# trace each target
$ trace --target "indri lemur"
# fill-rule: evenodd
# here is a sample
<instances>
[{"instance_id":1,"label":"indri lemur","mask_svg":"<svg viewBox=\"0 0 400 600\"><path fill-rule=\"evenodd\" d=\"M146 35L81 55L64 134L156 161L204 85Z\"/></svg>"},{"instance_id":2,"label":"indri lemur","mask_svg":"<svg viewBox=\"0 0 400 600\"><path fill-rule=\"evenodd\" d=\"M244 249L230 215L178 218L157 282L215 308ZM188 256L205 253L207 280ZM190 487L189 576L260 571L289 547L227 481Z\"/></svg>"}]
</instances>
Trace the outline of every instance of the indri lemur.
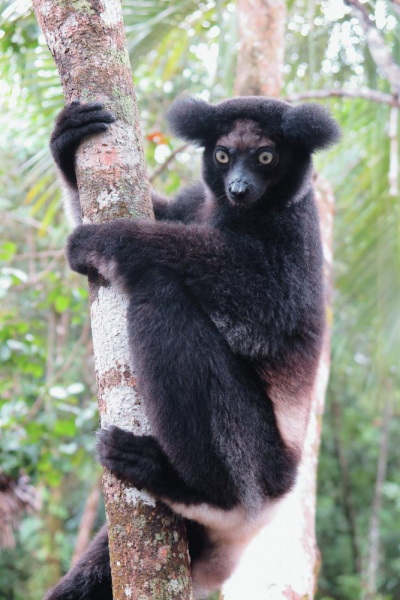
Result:
<instances>
[{"instance_id":1,"label":"indri lemur","mask_svg":"<svg viewBox=\"0 0 400 600\"><path fill-rule=\"evenodd\" d=\"M231 574L243 549L261 525L267 521L274 505L294 484L309 415L311 397L324 331L323 263L318 218L312 187L312 153L339 140L338 125L320 105L308 104L293 107L285 102L259 97L236 98L213 105L187 96L174 102L168 116L173 133L204 148L202 181L180 192L172 201L153 193L155 221L118 220L98 225L79 225L68 239L67 256L72 269L84 275L94 269L124 290L130 301L128 319L131 350L153 435L140 437L115 427L101 431L98 452L101 463L117 475L150 492L188 520L188 533L196 598L204 598ZM52 153L65 181L77 196L73 157L80 141L90 134L106 130L115 117L100 105L75 102L60 112L51 140ZM48 594L47 599L112 599L106 528L102 529L76 567Z\"/></svg>"}]
</instances>

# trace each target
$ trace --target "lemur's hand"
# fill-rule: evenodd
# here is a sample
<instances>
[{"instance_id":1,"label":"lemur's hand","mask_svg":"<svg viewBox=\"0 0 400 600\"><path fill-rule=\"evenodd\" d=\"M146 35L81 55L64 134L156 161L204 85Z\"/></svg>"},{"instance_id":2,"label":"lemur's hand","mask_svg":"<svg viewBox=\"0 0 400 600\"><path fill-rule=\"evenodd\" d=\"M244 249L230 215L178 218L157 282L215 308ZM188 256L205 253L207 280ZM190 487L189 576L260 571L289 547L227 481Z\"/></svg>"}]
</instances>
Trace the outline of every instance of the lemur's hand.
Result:
<instances>
[{"instance_id":1,"label":"lemur's hand","mask_svg":"<svg viewBox=\"0 0 400 600\"><path fill-rule=\"evenodd\" d=\"M55 127L52 133L50 141L50 148L54 159L67 181L76 188L75 161L75 154L78 147L82 140L90 135L106 131L111 123L115 121L116 119L113 113L104 109L103 104L99 102L93 102L82 105L79 101L75 101L65 106L56 119Z\"/></svg>"},{"instance_id":2,"label":"lemur's hand","mask_svg":"<svg viewBox=\"0 0 400 600\"><path fill-rule=\"evenodd\" d=\"M96 271L110 281L114 281L118 275L118 263L134 262L135 249L132 243L135 238L135 233L140 232L141 222L121 219L99 224L87 224L78 226L68 238L66 249L67 260L71 269L86 276L90 271Z\"/></svg>"}]
</instances>

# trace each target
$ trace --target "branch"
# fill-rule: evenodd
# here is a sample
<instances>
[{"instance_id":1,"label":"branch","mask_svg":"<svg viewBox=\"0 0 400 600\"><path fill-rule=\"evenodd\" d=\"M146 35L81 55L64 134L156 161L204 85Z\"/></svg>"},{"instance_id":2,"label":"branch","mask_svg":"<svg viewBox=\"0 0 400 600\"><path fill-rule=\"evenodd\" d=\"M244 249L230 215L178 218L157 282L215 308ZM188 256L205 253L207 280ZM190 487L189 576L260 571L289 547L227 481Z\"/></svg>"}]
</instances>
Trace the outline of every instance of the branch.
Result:
<instances>
[{"instance_id":1,"label":"branch","mask_svg":"<svg viewBox=\"0 0 400 600\"><path fill-rule=\"evenodd\" d=\"M167 169L169 165L179 153L183 152L189 145L190 144L185 143L178 147L174 150L172 152L163 163L158 166L153 172L150 176L149 180L151 184L157 176L158 177L163 171Z\"/></svg>"},{"instance_id":2,"label":"branch","mask_svg":"<svg viewBox=\"0 0 400 600\"><path fill-rule=\"evenodd\" d=\"M51 379L46 382L46 389L48 389L56 383L60 378L69 368L73 361L77 356L77 351L81 345L85 343L89 335L90 329L90 324L89 319L86 319L80 336L73 346L69 355L59 369L54 374ZM32 405L25 417L23 422L28 422L34 418L42 406L44 399L44 391L43 394L38 396Z\"/></svg>"},{"instance_id":3,"label":"branch","mask_svg":"<svg viewBox=\"0 0 400 600\"><path fill-rule=\"evenodd\" d=\"M394 12L399 16L400 16L400 0L391 0L391 7Z\"/></svg>"},{"instance_id":4,"label":"branch","mask_svg":"<svg viewBox=\"0 0 400 600\"><path fill-rule=\"evenodd\" d=\"M40 230L43 229L43 223L29 216L22 216L15 213L5 211L1 213L2 218L8 219L22 223L29 226ZM47 227L47 232L51 232L55 230L49 225Z\"/></svg>"},{"instance_id":5,"label":"branch","mask_svg":"<svg viewBox=\"0 0 400 600\"><path fill-rule=\"evenodd\" d=\"M63 252L59 254L58 253L54 255L54 257L43 270L35 274L35 276L24 283L23 283L18 286L18 290L23 290L27 288L35 285L41 281L44 278L53 270L54 266L57 262L65 254Z\"/></svg>"},{"instance_id":6,"label":"branch","mask_svg":"<svg viewBox=\"0 0 400 600\"><path fill-rule=\"evenodd\" d=\"M398 180L399 176L399 158L398 135L399 109L398 107L392 107L390 113L388 135L390 142L390 147L389 170L388 176L389 182L389 195L395 198L398 194L399 190Z\"/></svg>"},{"instance_id":7,"label":"branch","mask_svg":"<svg viewBox=\"0 0 400 600\"><path fill-rule=\"evenodd\" d=\"M85 506L80 522L73 555L71 562L71 566L74 566L83 554L89 543L94 524L96 519L99 502L101 497L102 485L102 480L100 475L95 481L90 491L86 501Z\"/></svg>"},{"instance_id":8,"label":"branch","mask_svg":"<svg viewBox=\"0 0 400 600\"><path fill-rule=\"evenodd\" d=\"M371 55L377 66L388 81L390 85L392 93L398 97L400 94L400 67L396 62L393 57L381 34L371 20L368 12L365 6L358 0L344 0L351 9L352 14L357 18L366 35L366 39Z\"/></svg>"},{"instance_id":9,"label":"branch","mask_svg":"<svg viewBox=\"0 0 400 600\"><path fill-rule=\"evenodd\" d=\"M61 258L64 254L64 249L59 249L55 250L37 251L23 253L16 255L12 256L8 261L9 262L17 261L21 261L29 259L44 258Z\"/></svg>"},{"instance_id":10,"label":"branch","mask_svg":"<svg viewBox=\"0 0 400 600\"><path fill-rule=\"evenodd\" d=\"M288 102L295 102L308 99L321 99L333 97L340 97L359 98L374 102L387 104L391 106L400 107L400 102L395 96L375 90L365 88L357 91L347 90L340 88L341 89L319 90L314 90L292 94L284 98L282 98Z\"/></svg>"}]
</instances>

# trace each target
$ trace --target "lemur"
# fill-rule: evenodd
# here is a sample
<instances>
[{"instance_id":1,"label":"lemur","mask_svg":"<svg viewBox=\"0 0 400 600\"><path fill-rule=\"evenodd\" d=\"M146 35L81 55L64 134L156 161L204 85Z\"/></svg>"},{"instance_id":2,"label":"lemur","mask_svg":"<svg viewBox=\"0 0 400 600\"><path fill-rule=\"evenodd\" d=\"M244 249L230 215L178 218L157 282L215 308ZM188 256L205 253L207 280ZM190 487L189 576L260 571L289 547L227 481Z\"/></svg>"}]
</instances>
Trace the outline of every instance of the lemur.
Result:
<instances>
[{"instance_id":1,"label":"lemur","mask_svg":"<svg viewBox=\"0 0 400 600\"><path fill-rule=\"evenodd\" d=\"M195 598L203 599L222 584L235 568L243 549L271 515L274 507L293 486L302 451L324 331L323 261L318 216L312 186L312 153L339 140L339 126L325 109L315 104L292 106L285 102L263 97L239 97L213 105L193 97L182 97L174 102L167 116L173 133L203 148L202 179L170 200L153 192L154 220L116 220L101 224L79 224L69 238L66 251L70 267L82 275L94 270L122 289L129 299L128 320L130 347L152 434L144 437L113 427L101 431L97 450L101 464L139 489L144 489L187 519ZM51 138L51 150L72 198L72 214L79 215L74 161L77 148L85 137L106 130L115 117L99 103L82 104L76 101L62 109ZM107 531L104 526L75 567L47 594L46 600L112 600Z\"/></svg>"}]
</instances>

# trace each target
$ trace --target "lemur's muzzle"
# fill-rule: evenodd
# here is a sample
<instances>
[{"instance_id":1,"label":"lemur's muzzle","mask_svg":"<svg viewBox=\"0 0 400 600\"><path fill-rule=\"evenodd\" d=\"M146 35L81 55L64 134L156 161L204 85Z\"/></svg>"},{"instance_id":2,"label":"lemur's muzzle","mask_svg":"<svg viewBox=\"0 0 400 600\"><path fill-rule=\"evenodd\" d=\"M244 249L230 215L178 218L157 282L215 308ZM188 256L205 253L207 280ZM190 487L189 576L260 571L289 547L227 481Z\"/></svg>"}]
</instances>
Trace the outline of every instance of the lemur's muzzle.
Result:
<instances>
[{"instance_id":1,"label":"lemur's muzzle","mask_svg":"<svg viewBox=\"0 0 400 600\"><path fill-rule=\"evenodd\" d=\"M243 200L247 194L249 189L249 185L247 181L240 179L236 179L229 182L228 186L228 190L230 195L233 200L238 201Z\"/></svg>"}]
</instances>

